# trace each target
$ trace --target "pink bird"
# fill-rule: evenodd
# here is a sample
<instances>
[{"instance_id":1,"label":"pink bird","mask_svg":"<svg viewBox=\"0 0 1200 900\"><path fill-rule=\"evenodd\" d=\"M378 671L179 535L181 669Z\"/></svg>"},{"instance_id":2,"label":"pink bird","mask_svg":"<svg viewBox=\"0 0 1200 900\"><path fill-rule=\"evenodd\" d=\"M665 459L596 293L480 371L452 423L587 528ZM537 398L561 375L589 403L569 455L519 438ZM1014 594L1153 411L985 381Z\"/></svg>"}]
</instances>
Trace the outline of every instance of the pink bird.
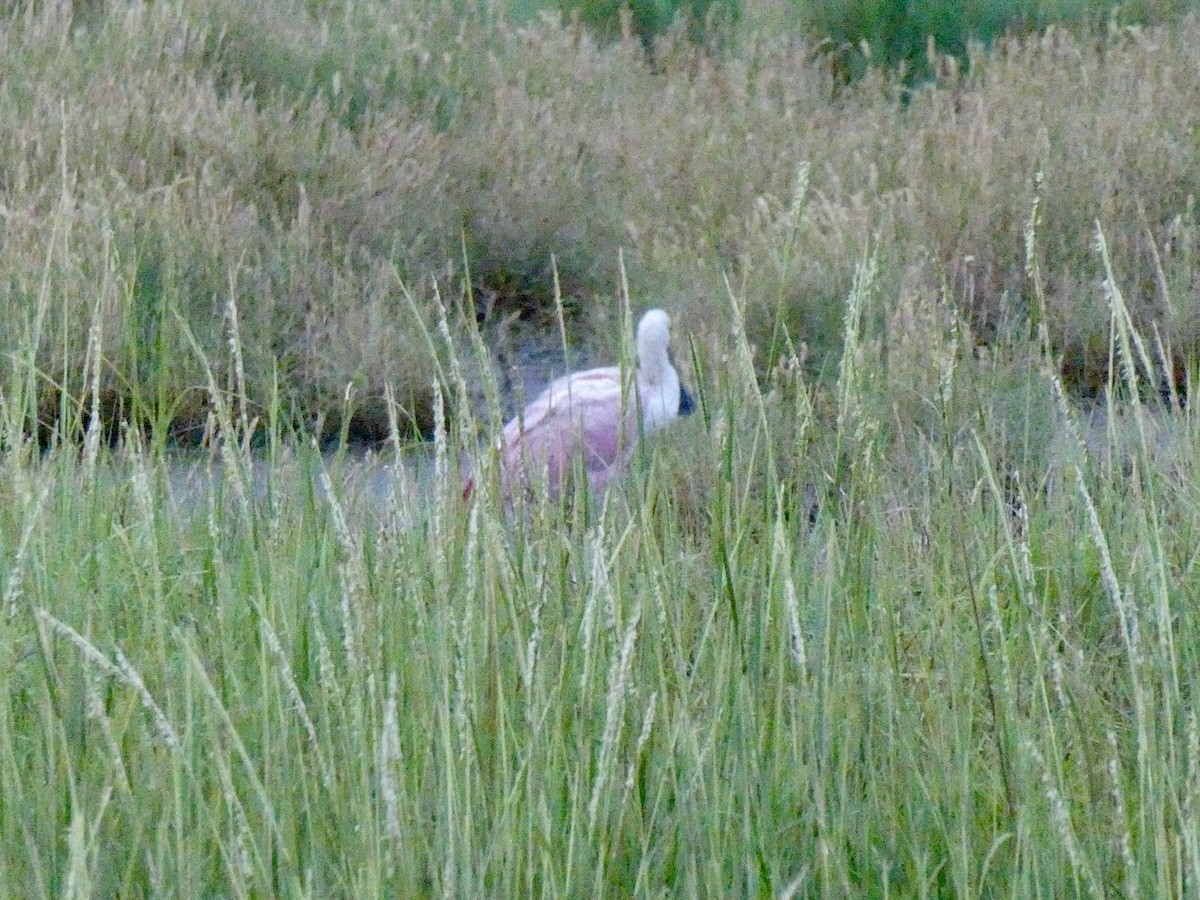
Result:
<instances>
[{"instance_id":1,"label":"pink bird","mask_svg":"<svg viewBox=\"0 0 1200 900\"><path fill-rule=\"evenodd\" d=\"M693 402L668 356L670 319L664 311L656 309L645 312L637 328L636 397L623 397L620 367L612 366L577 372L553 381L524 411L506 424L499 442L502 493L507 500L515 486L526 488L543 477L552 496L557 494L579 461L591 491L600 494L629 461L639 438L650 434L693 411ZM465 495L469 497L474 483L468 479Z\"/></svg>"}]
</instances>

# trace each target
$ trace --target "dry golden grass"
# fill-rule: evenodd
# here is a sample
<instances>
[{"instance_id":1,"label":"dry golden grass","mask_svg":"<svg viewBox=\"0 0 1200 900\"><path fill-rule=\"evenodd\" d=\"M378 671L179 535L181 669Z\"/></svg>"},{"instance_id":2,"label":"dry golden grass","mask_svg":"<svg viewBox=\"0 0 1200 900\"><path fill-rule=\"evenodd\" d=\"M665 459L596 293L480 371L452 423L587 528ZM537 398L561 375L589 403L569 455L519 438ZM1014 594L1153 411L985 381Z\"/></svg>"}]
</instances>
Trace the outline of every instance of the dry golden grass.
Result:
<instances>
[{"instance_id":1,"label":"dry golden grass","mask_svg":"<svg viewBox=\"0 0 1200 900\"><path fill-rule=\"evenodd\" d=\"M1135 318L1151 334L1156 326L1180 371L1198 344L1195 186L1200 175L1200 27L1193 18L1168 29L1124 29L1086 38L1058 30L973 53L967 74L946 62L940 79L904 99L901 85L877 75L840 87L819 54L798 38L743 29L719 56L670 39L659 46L652 70L636 41L600 46L581 29L546 19L518 28L496 20L458 24L445 4L398 11L380 3L341 11L327 28L301 4L272 5L117 5L80 25L54 4L12 18L0 36L8 71L0 89L0 167L5 278L0 279L0 333L12 343L35 340L37 365L53 391L82 392L89 327L102 324L106 383L137 417L170 420L175 399L204 382L178 321L183 320L232 387L228 313L236 308L249 394L264 404L276 386L297 425L345 407L346 392L370 405L392 384L416 423L428 427L435 362L415 317L432 321L435 283L451 306L469 282L481 313L526 315L551 308L556 265L575 338L609 342L617 328L620 253L624 254L635 305L665 304L698 334L726 328L725 279L746 299L747 328L765 373L792 340L817 370L831 371L854 265L869 243L879 250L881 311L947 292L979 341L1007 340L1043 314L1070 379L1091 390L1103 379L1109 328L1094 234L1100 223ZM1037 198L1036 245L1025 239Z\"/></svg>"}]
</instances>

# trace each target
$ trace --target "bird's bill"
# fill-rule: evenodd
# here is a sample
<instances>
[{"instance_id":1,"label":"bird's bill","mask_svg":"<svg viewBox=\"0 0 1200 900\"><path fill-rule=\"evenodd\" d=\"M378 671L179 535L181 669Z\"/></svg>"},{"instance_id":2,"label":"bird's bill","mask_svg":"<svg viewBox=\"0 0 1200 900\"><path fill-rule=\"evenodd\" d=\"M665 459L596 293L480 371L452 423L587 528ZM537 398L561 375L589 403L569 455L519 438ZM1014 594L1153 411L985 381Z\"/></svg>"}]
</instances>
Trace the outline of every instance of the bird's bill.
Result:
<instances>
[{"instance_id":1,"label":"bird's bill","mask_svg":"<svg viewBox=\"0 0 1200 900\"><path fill-rule=\"evenodd\" d=\"M691 395L681 383L680 388L680 396L679 413L680 417L689 415L693 413L695 409L695 404Z\"/></svg>"}]
</instances>

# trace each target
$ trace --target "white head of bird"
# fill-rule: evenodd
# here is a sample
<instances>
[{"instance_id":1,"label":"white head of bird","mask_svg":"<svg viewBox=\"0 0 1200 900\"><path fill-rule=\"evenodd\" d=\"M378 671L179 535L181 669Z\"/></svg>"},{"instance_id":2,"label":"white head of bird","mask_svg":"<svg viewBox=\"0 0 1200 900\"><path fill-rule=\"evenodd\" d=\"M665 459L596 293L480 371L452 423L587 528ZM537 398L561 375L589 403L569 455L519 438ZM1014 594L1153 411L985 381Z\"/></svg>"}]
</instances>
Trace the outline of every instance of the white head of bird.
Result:
<instances>
[{"instance_id":1,"label":"white head of bird","mask_svg":"<svg viewBox=\"0 0 1200 900\"><path fill-rule=\"evenodd\" d=\"M636 344L638 365L636 375L644 434L649 434L665 426L680 415L686 393L682 388L679 376L671 362L668 352L670 336L670 318L663 310L653 309L644 314L637 327ZM689 395L684 416L691 412Z\"/></svg>"},{"instance_id":2,"label":"white head of bird","mask_svg":"<svg viewBox=\"0 0 1200 900\"><path fill-rule=\"evenodd\" d=\"M653 309L644 314L637 328L636 400L626 399L619 366L604 367L577 372L554 381L518 415L507 423L499 440L502 492L508 498L515 484L527 486L535 479L545 478L552 494L557 493L577 463L581 463L590 488L599 493L627 463L640 436L657 431L679 417L692 413L693 403L669 358L670 318L663 310Z\"/></svg>"}]
</instances>

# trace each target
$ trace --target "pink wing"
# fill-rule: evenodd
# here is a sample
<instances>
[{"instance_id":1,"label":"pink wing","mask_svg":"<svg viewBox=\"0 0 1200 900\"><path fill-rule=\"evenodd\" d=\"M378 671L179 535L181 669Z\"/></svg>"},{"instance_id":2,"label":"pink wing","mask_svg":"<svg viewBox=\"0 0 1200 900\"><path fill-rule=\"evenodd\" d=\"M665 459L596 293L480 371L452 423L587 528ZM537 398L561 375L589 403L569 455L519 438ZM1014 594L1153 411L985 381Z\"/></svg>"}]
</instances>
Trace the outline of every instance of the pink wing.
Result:
<instances>
[{"instance_id":1,"label":"pink wing","mask_svg":"<svg viewBox=\"0 0 1200 900\"><path fill-rule=\"evenodd\" d=\"M518 416L505 425L503 436L503 468L506 494L513 480L527 482L544 474L552 491L559 489L577 460L581 460L593 489L602 489L615 471L620 468L631 446L630 436L637 433L627 427L622 414L620 371L614 367L581 372L555 381Z\"/></svg>"}]
</instances>

